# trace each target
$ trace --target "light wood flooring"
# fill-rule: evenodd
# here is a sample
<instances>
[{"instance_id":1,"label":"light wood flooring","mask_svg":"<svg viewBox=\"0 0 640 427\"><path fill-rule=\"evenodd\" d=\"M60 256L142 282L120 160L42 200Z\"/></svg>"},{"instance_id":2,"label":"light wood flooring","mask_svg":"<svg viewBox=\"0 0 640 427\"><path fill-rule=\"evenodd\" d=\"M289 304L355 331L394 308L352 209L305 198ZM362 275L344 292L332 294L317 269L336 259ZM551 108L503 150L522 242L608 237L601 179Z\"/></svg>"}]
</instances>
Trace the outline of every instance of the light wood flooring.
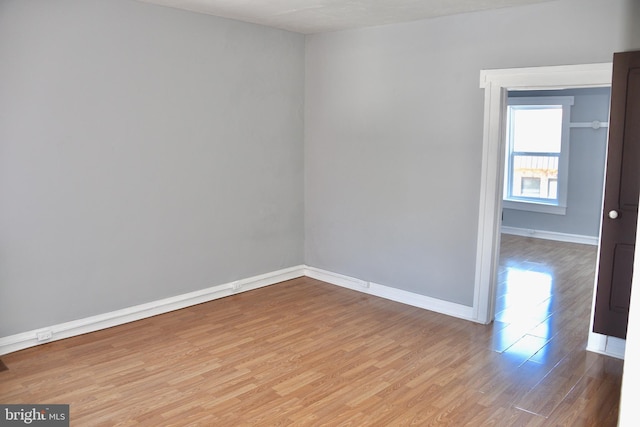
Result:
<instances>
[{"instance_id":1,"label":"light wood flooring","mask_svg":"<svg viewBox=\"0 0 640 427\"><path fill-rule=\"evenodd\" d=\"M220 426L298 426L307 425L354 426L450 425L455 426L616 426L623 361L585 351L592 293L596 247L503 236L497 317L493 325L480 325L351 291L308 278L297 279L106 330L51 343L1 357L9 369L0 373L0 403L70 403L72 426L181 426L185 425Z\"/></svg>"}]
</instances>

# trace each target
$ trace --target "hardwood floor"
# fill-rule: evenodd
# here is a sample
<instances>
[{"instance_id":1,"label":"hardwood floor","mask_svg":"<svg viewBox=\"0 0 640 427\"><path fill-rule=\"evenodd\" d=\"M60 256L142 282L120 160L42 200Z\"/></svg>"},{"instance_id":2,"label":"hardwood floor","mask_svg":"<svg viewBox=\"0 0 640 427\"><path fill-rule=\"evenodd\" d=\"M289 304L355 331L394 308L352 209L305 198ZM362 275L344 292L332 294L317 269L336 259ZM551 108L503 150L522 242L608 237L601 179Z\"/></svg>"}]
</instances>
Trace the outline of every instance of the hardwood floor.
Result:
<instances>
[{"instance_id":1,"label":"hardwood floor","mask_svg":"<svg viewBox=\"0 0 640 427\"><path fill-rule=\"evenodd\" d=\"M496 323L484 326L377 298L306 278L301 278L113 328L40 346L3 356L9 369L0 373L0 403L70 403L72 426L295 425L391 426L411 425L496 426L616 426L623 361L585 351L596 253L594 247L504 236Z\"/></svg>"}]
</instances>

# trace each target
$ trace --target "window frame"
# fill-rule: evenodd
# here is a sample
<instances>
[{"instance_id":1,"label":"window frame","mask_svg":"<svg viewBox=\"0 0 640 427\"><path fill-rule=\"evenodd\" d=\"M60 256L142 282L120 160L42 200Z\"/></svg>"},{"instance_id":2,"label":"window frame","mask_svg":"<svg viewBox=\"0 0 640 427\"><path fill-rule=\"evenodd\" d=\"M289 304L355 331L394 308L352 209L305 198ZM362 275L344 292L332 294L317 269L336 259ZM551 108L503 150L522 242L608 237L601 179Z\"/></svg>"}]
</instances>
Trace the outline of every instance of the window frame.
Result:
<instances>
[{"instance_id":1,"label":"window frame","mask_svg":"<svg viewBox=\"0 0 640 427\"><path fill-rule=\"evenodd\" d=\"M514 96L510 94L507 99L505 151L505 164L503 202L503 208L561 215L566 215L568 191L570 132L570 122L571 108L574 104L574 96ZM558 158L557 201L533 197L511 196L513 179L513 164L511 160L514 154L513 145L512 111L511 106L538 107L561 106L562 112L561 146ZM546 153L534 153L538 155Z\"/></svg>"}]
</instances>

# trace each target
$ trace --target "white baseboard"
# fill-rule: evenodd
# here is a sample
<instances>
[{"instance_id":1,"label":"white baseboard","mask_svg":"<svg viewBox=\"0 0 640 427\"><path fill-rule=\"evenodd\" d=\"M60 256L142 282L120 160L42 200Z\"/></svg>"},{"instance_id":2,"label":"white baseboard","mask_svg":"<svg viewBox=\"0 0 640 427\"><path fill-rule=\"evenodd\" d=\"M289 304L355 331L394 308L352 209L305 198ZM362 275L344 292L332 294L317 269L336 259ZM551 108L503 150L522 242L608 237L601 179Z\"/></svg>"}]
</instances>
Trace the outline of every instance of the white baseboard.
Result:
<instances>
[{"instance_id":1,"label":"white baseboard","mask_svg":"<svg viewBox=\"0 0 640 427\"><path fill-rule=\"evenodd\" d=\"M104 329L165 313L239 293L267 286L299 277L306 276L332 284L412 306L467 320L474 321L472 307L445 301L387 286L374 283L312 267L301 265L208 288L111 312L33 330L0 338L0 355L2 355L54 341ZM39 341L38 336L45 336L47 338Z\"/></svg>"},{"instance_id":2,"label":"white baseboard","mask_svg":"<svg viewBox=\"0 0 640 427\"><path fill-rule=\"evenodd\" d=\"M305 270L304 266L296 266L204 289L115 311L68 322L0 338L0 355L62 339L108 328L176 310L228 296L237 293L251 290L303 276ZM39 341L38 334L44 334L51 337L45 340Z\"/></svg>"},{"instance_id":3,"label":"white baseboard","mask_svg":"<svg viewBox=\"0 0 640 427\"><path fill-rule=\"evenodd\" d=\"M501 232L506 234L530 237L563 242L584 244L596 246L598 245L599 241L598 237L564 233L540 230L519 228L506 226L501 226Z\"/></svg>"},{"instance_id":4,"label":"white baseboard","mask_svg":"<svg viewBox=\"0 0 640 427\"><path fill-rule=\"evenodd\" d=\"M616 358L624 360L626 344L626 340L621 339L600 334L594 332L590 332L586 350L593 352Z\"/></svg>"},{"instance_id":5,"label":"white baseboard","mask_svg":"<svg viewBox=\"0 0 640 427\"><path fill-rule=\"evenodd\" d=\"M335 285L347 288L354 290L361 291L369 288L369 282L358 279L309 266L305 266L305 276L309 277Z\"/></svg>"},{"instance_id":6,"label":"white baseboard","mask_svg":"<svg viewBox=\"0 0 640 427\"><path fill-rule=\"evenodd\" d=\"M391 287L374 283L312 267L305 267L305 276L306 276L332 284L390 300L432 311L467 320L476 321L473 317L473 309L472 307L437 299Z\"/></svg>"}]
</instances>

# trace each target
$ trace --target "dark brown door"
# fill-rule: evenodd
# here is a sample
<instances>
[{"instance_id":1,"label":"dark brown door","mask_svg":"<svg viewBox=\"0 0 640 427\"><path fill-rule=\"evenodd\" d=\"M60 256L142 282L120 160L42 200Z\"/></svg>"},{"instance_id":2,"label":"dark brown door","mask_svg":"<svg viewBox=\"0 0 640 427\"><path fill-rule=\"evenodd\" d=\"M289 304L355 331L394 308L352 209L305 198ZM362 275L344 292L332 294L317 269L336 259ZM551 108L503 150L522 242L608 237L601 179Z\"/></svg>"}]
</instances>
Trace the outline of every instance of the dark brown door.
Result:
<instances>
[{"instance_id":1,"label":"dark brown door","mask_svg":"<svg viewBox=\"0 0 640 427\"><path fill-rule=\"evenodd\" d=\"M617 53L614 55L607 165L597 286L594 319L594 332L615 337L626 338L632 279L640 186L640 51L634 52Z\"/></svg>"}]
</instances>

